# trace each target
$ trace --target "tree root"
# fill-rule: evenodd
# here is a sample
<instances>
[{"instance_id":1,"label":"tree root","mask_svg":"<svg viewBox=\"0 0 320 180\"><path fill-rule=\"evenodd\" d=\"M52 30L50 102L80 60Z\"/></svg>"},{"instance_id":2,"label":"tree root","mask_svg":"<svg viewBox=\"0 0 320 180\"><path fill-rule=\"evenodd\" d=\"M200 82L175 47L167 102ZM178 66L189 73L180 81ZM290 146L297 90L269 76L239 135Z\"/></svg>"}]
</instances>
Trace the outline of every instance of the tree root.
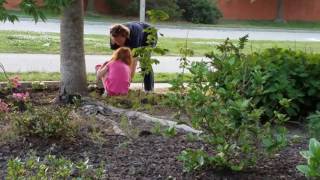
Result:
<instances>
[{"instance_id":1,"label":"tree root","mask_svg":"<svg viewBox=\"0 0 320 180\"><path fill-rule=\"evenodd\" d=\"M125 116L128 119L132 121L138 122L138 125L142 123L155 125L157 123L161 125L161 126L170 127L174 127L179 131L185 133L193 133L198 134L203 133L200 131L192 128L192 127L182 124L178 124L177 122L169 120L157 118L152 116L145 113L140 112L136 111L117 108L89 98L83 98L83 102L81 108L83 112L87 115L92 115L96 116L97 119L104 121L110 121L110 124L112 124L114 132L116 132L120 134L124 134L120 127L119 129L118 123L120 122L116 122L109 119L111 118L105 118L112 115L121 116L121 117Z\"/></svg>"}]
</instances>

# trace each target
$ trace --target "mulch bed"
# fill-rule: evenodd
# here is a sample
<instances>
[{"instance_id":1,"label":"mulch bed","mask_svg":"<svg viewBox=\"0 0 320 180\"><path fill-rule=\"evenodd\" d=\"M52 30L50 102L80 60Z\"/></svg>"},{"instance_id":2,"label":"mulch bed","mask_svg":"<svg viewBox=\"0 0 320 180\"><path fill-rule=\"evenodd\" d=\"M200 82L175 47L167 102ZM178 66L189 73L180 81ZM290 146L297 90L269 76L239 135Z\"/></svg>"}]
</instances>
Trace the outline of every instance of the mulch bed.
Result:
<instances>
[{"instance_id":1,"label":"mulch bed","mask_svg":"<svg viewBox=\"0 0 320 180\"><path fill-rule=\"evenodd\" d=\"M97 143L91 139L84 136L80 136L72 140L47 140L36 138L20 138L10 142L0 142L0 179L5 179L7 161L12 158L19 157L24 159L30 151L35 151L39 157L43 157L49 154L60 155L75 161L85 160L86 158L90 159L91 164L97 166L102 162L106 162L107 179L117 179L121 180L125 179L175 179L192 180L196 179L225 180L246 180L250 179L254 180L285 179L291 180L296 179L305 179L301 174L296 171L296 164L306 163L298 152L307 148L306 140L303 142L291 145L273 157L259 160L257 167L241 173L223 172L212 169L208 169L193 173L187 173L183 172L183 164L175 158L186 148L207 148L206 145L200 142L188 142L186 135L180 134L175 137L171 138L150 134L142 135L135 139L129 139L123 136L109 135L102 133L103 141ZM31 94L32 102L39 105L46 105L55 96L56 91L40 92ZM120 118L117 116L113 116L109 118Z\"/></svg>"}]
</instances>

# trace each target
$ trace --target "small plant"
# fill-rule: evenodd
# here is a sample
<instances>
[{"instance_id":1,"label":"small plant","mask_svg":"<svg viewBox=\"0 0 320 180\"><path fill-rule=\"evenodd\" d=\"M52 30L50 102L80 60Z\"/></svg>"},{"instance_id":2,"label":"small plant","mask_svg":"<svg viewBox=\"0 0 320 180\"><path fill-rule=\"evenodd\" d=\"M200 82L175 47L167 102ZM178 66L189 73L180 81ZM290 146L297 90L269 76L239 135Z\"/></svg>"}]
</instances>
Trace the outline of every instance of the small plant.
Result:
<instances>
[{"instance_id":1,"label":"small plant","mask_svg":"<svg viewBox=\"0 0 320 180\"><path fill-rule=\"evenodd\" d=\"M201 169L203 166L207 165L210 160L210 158L206 152L201 149L195 150L188 149L183 151L182 152L178 157L178 160L182 161L184 164L184 170L185 172L189 172Z\"/></svg>"},{"instance_id":2,"label":"small plant","mask_svg":"<svg viewBox=\"0 0 320 180\"><path fill-rule=\"evenodd\" d=\"M46 89L47 87L45 83L44 82L40 82L37 81L33 82L32 81L31 87L32 85L32 90L37 91L42 91Z\"/></svg>"},{"instance_id":3,"label":"small plant","mask_svg":"<svg viewBox=\"0 0 320 180\"><path fill-rule=\"evenodd\" d=\"M315 138L320 138L320 111L316 111L316 112L312 114L307 117L308 123L308 128L311 136Z\"/></svg>"},{"instance_id":4,"label":"small plant","mask_svg":"<svg viewBox=\"0 0 320 180\"><path fill-rule=\"evenodd\" d=\"M89 164L89 160L79 162L75 163L62 157L61 158L51 155L47 156L42 160L34 155L31 155L24 161L18 158L10 160L7 165L7 179L18 179L16 180L25 179L101 179L105 178L105 172L104 167L101 163L100 167L95 168Z\"/></svg>"},{"instance_id":5,"label":"small plant","mask_svg":"<svg viewBox=\"0 0 320 180\"><path fill-rule=\"evenodd\" d=\"M306 165L298 165L297 168L300 172L304 174L306 177L315 178L315 179L320 178L320 143L316 139L312 138L309 143L309 150L307 151L301 151L300 154L306 159L308 164Z\"/></svg>"},{"instance_id":6,"label":"small plant","mask_svg":"<svg viewBox=\"0 0 320 180\"><path fill-rule=\"evenodd\" d=\"M139 129L134 127L131 122L132 121L129 121L128 117L124 115L122 117L121 115L120 124L120 128L129 136L127 137L133 138L137 138L139 135Z\"/></svg>"},{"instance_id":7,"label":"small plant","mask_svg":"<svg viewBox=\"0 0 320 180\"><path fill-rule=\"evenodd\" d=\"M170 127L164 130L164 135L168 137L173 137L177 135L177 131L175 127L173 126Z\"/></svg>"},{"instance_id":8,"label":"small plant","mask_svg":"<svg viewBox=\"0 0 320 180\"><path fill-rule=\"evenodd\" d=\"M162 133L161 128L161 124L160 123L156 123L151 130L152 133L157 135L161 135Z\"/></svg>"},{"instance_id":9,"label":"small plant","mask_svg":"<svg viewBox=\"0 0 320 180\"><path fill-rule=\"evenodd\" d=\"M152 65L155 64L159 64L159 60L152 58L152 54L154 53L158 54L163 55L168 52L168 50L163 48L157 47L156 48L156 44L158 37L158 31L155 27L151 27L144 30L148 34L147 38L147 43L146 41L147 46L136 48L133 51L135 57L139 57L139 59L141 70L141 74L144 75L149 73L152 72ZM158 10L151 10L147 12L152 23L155 23L159 21L163 21L169 18L169 17L164 11Z\"/></svg>"},{"instance_id":10,"label":"small plant","mask_svg":"<svg viewBox=\"0 0 320 180\"><path fill-rule=\"evenodd\" d=\"M243 36L236 45L228 39L217 47L218 52L212 52L206 55L211 61L203 61L190 63L184 59L192 54L185 50L182 54L181 63L183 68L189 70L191 77L187 84L183 80L184 74L181 74L173 84L173 93L169 94L169 99L172 100L172 106L180 108L180 112L185 112L194 128L201 130L203 132L198 138L207 143L209 148L215 153L209 153L203 150L187 150L183 152L179 159L184 162L186 171L197 170L202 167L209 166L218 169L230 169L235 171L239 171L255 164L259 157L262 153L266 155L271 154L283 147L287 144L286 135L286 129L282 126L288 119L287 114L273 110L271 117L268 121L263 123L262 118L266 110L265 106L258 106L254 96L249 96L246 94L250 89L251 79L263 80L263 78L258 79L258 70L256 74L249 71L250 65L245 54L241 53L247 40L248 36ZM279 103L279 111L287 107L291 100L284 98L280 98L277 103ZM259 89L259 87L253 89Z\"/></svg>"},{"instance_id":11,"label":"small plant","mask_svg":"<svg viewBox=\"0 0 320 180\"><path fill-rule=\"evenodd\" d=\"M30 136L35 136L45 138L53 138L68 137L73 135L75 128L70 125L72 120L69 114L72 108L61 108L59 107L55 108L43 107L39 108L33 107L22 113L16 113L11 119L14 125L14 129L21 135Z\"/></svg>"}]
</instances>

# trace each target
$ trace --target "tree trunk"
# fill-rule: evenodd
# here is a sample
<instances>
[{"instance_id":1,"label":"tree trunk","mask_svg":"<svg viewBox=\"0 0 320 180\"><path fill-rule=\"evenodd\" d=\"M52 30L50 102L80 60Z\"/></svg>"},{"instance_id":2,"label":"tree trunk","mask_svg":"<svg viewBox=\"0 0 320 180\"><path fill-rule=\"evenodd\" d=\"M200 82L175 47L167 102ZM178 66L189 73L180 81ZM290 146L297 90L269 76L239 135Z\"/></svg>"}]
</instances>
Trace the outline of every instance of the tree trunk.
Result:
<instances>
[{"instance_id":1,"label":"tree trunk","mask_svg":"<svg viewBox=\"0 0 320 180\"><path fill-rule=\"evenodd\" d=\"M84 50L83 35L84 31L83 12L83 0L74 0L71 5L63 10L60 28L61 44L61 57L60 61L61 63L60 67L61 75L60 97L67 97L75 95L85 95L87 92L87 83Z\"/></svg>"},{"instance_id":2,"label":"tree trunk","mask_svg":"<svg viewBox=\"0 0 320 180\"><path fill-rule=\"evenodd\" d=\"M275 20L277 22L285 22L284 17L284 0L277 0L277 16Z\"/></svg>"}]
</instances>

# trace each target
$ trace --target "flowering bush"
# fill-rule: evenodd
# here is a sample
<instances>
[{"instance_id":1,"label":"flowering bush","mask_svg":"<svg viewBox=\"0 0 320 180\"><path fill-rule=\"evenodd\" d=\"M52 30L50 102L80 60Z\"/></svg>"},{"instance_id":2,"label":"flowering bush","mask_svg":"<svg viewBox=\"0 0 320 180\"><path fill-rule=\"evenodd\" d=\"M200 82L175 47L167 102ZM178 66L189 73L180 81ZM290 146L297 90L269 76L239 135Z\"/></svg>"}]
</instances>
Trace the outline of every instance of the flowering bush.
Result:
<instances>
[{"instance_id":1,"label":"flowering bush","mask_svg":"<svg viewBox=\"0 0 320 180\"><path fill-rule=\"evenodd\" d=\"M0 114L3 113L5 113L9 111L9 107L7 103L6 103L2 100L0 98Z\"/></svg>"},{"instance_id":2,"label":"flowering bush","mask_svg":"<svg viewBox=\"0 0 320 180\"><path fill-rule=\"evenodd\" d=\"M13 96L13 99L19 102L26 102L29 98L29 93L27 92L25 93L13 93L12 98Z\"/></svg>"},{"instance_id":3,"label":"flowering bush","mask_svg":"<svg viewBox=\"0 0 320 180\"><path fill-rule=\"evenodd\" d=\"M21 79L17 76L13 77L10 77L9 80L8 87L12 89L15 89L21 86L20 80Z\"/></svg>"}]
</instances>

